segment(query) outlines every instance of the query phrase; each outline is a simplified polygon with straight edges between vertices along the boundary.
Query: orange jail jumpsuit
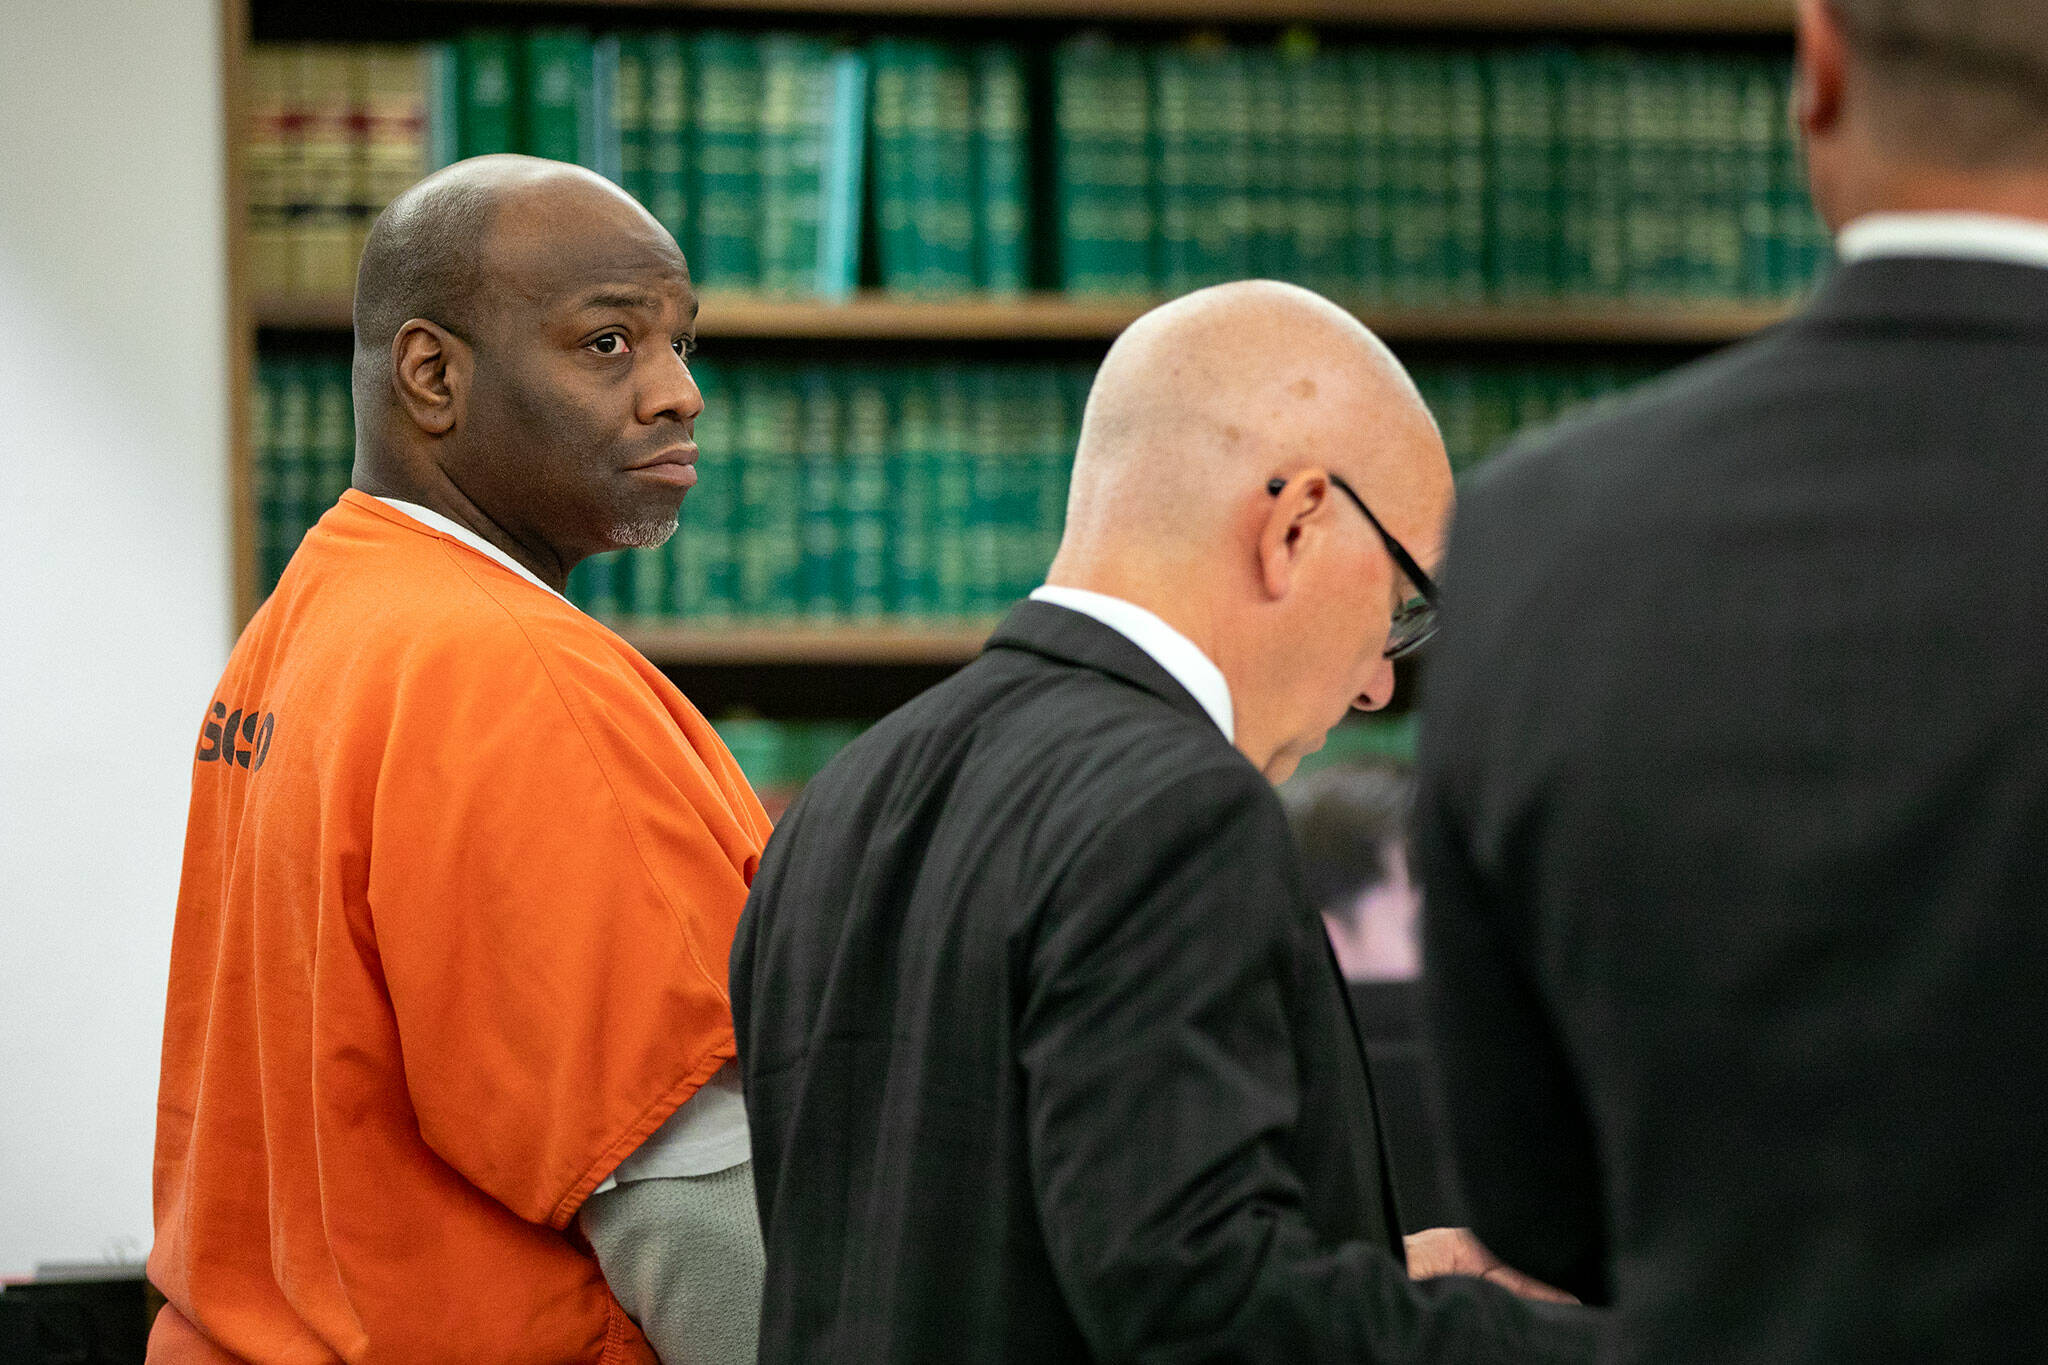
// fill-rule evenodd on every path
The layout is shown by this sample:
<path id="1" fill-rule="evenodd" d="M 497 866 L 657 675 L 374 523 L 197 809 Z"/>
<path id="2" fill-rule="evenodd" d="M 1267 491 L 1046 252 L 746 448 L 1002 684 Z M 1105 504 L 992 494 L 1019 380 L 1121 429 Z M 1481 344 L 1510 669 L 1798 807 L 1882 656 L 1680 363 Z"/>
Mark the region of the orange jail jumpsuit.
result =
<path id="1" fill-rule="evenodd" d="M 730 941 L 770 823 L 719 738 L 674 686 L 611 631 L 503 562 L 353 490 L 311 532 L 236 647 L 200 730 L 171 961 L 154 1167 L 155 1242 L 148 1273 L 169 1301 L 150 1339 L 150 1361 L 614 1362 L 654 1360 L 570 1222 L 590 1191 L 735 1053 L 726 977 Z"/>

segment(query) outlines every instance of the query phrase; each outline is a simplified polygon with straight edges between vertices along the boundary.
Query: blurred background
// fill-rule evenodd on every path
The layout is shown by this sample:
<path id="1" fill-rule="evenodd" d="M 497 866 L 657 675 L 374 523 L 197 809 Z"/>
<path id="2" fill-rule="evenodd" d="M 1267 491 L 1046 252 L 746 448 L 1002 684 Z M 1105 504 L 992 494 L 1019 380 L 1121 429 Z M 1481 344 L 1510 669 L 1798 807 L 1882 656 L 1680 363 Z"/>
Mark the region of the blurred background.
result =
<path id="1" fill-rule="evenodd" d="M 861 727 L 968 660 L 1005 606 L 1037 584 L 1059 538 L 1068 460 L 1091 372 L 1117 331 L 1159 297 L 1244 275 L 1294 279 L 1349 305 L 1401 352 L 1436 410 L 1462 478 L 1514 437 L 1773 323 L 1829 268 L 1789 123 L 1791 0 L 763 0 L 294 4 L 276 0 L 8 0 L 0 56 L 0 555 L 5 555 L 0 894 L 0 1274 L 139 1260 L 149 1246 L 149 1158 L 167 948 L 193 735 L 230 642 L 349 474 L 348 326 L 355 255 L 377 210 L 426 171 L 459 157 L 506 149 L 582 162 L 637 195 L 683 244 L 701 292 L 702 479 L 669 545 L 587 562 L 572 593 L 665 668 L 718 726 L 774 811 Z M 1401 765 L 1413 748 L 1412 676 L 1387 714 L 1346 724 L 1319 759 Z"/>

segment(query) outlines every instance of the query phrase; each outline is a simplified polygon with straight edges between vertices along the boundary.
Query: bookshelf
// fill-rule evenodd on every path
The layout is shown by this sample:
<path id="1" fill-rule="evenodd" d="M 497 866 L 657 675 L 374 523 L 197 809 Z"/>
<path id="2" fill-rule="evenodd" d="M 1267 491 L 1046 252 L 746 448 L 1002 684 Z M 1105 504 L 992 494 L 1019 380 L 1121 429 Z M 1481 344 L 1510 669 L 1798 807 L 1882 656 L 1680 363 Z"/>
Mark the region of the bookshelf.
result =
<path id="1" fill-rule="evenodd" d="M 477 8 L 512 9 L 523 3 L 584 10 L 614 10 L 637 14 L 672 12 L 808 14 L 890 18 L 1252 24 L 1313 23 L 1368 27 L 1521 32 L 1611 32 L 1725 35 L 1780 35 L 1792 32 L 1793 0 L 462 0 Z"/>
<path id="2" fill-rule="evenodd" d="M 1312 24 L 1331 41 L 1456 46 L 1563 43 L 1589 50 L 1616 40 L 1668 55 L 1692 49 L 1752 54 L 1784 52 L 1792 29 L 1792 0 L 449 0 L 428 8 L 389 0 L 314 16 L 286 0 L 224 0 L 222 74 L 230 150 L 228 186 L 236 619 L 250 618 L 263 592 L 254 448 L 248 429 L 261 353 L 342 348 L 350 325 L 350 299 L 334 290 L 281 293 L 254 289 L 247 228 L 248 192 L 241 141 L 248 125 L 252 34 L 280 42 L 444 39 L 477 28 L 518 31 L 548 26 L 639 32 L 661 29 L 795 29 L 855 36 L 893 33 L 992 40 L 1046 50 L 1063 35 L 1107 25 L 1123 40 L 1177 41 L 1193 31 L 1243 33 Z M 1048 292 L 1043 268 L 1034 266 L 1035 291 L 960 295 L 895 293 L 867 286 L 838 302 L 712 288 L 703 293 L 700 332 L 721 367 L 734 356 L 890 367 L 1051 357 L 1090 362 L 1159 296 Z M 765 624 L 742 617 L 725 626 L 628 616 L 614 624 L 711 713 L 847 720 L 880 714 L 976 655 L 995 618 L 952 615 L 919 620 Z M 1538 302 L 1401 305 L 1350 300 L 1326 288 L 1389 342 L 1438 363 L 1521 363 L 1534 356 L 1620 357 L 1631 348 L 1672 358 L 1735 342 L 1781 320 L 1793 306 L 1780 294 L 1725 300 L 1697 290 L 1682 298 L 1561 297 Z M 1032 77 L 1032 119 L 1049 118 L 1042 75 Z M 1404 676 L 1396 710 L 1412 695 L 1413 680 Z M 965 610 L 986 611 L 985 597 L 967 600 Z M 1047 175 L 1041 147 L 1033 175 Z"/>
<path id="3" fill-rule="evenodd" d="M 709 291 L 702 296 L 698 333 L 705 338 L 847 341 L 865 339 L 913 341 L 1108 341 L 1161 299 L 1078 299 L 1052 293 L 1008 298 L 910 299 L 867 290 L 844 303 L 766 298 Z M 1741 339 L 1784 318 L 1787 306 L 1768 302 L 1701 302 L 1693 303 L 1570 303 L 1537 306 L 1353 307 L 1355 315 L 1391 343 L 1429 343 L 1717 345 Z M 350 324 L 350 300 L 339 296 L 309 298 L 257 297 L 252 310 L 257 326 L 289 330 L 346 332 Z"/>

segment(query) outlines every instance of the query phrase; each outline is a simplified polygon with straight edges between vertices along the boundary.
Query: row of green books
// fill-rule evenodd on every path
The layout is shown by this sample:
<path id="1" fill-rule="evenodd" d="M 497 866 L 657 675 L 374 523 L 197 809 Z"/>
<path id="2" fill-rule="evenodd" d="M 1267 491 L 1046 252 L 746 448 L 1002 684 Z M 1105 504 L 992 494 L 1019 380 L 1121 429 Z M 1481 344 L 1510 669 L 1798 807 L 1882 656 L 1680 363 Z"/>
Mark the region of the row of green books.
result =
<path id="1" fill-rule="evenodd" d="M 1790 64 L 1763 54 L 1612 46 L 1325 43 L 1298 29 L 1273 42 L 1125 42 L 1088 32 L 1054 46 L 884 37 L 849 46 L 812 33 L 650 29 L 608 33 L 555 27 L 482 30 L 428 46 L 260 45 L 252 51 L 247 142 L 252 268 L 259 290 L 345 291 L 367 222 L 410 176 L 464 155 L 517 150 L 590 166 L 627 188 L 676 236 L 705 287 L 841 299 L 860 284 L 927 296 L 1058 287 L 1082 295 L 1152 295 L 1250 275 L 1291 279 L 1348 301 L 1415 305 L 1581 299 L 1773 299 L 1801 294 L 1827 263 L 1830 243 L 1810 204 L 1788 115 Z"/>
<path id="2" fill-rule="evenodd" d="M 835 720 L 774 720 L 735 714 L 714 721 L 714 727 L 774 819 L 803 787 L 867 728 L 867 722 Z M 1304 759 L 1300 771 L 1305 774 L 1336 764 L 1376 759 L 1413 763 L 1417 736 L 1417 714 L 1411 711 L 1397 716 L 1353 716 L 1331 731 L 1322 749 Z"/>
<path id="3" fill-rule="evenodd" d="M 1171 292 L 1247 275 L 1291 279 L 1351 301 L 1414 303 L 1640 298 L 1767 299 L 1803 293 L 1826 262 L 1830 243 L 1811 206 L 1788 114 L 1790 70 L 1784 59 L 1714 52 L 1570 46 L 1323 46 L 1296 34 L 1275 45 L 1137 44 L 1086 34 L 1063 43 L 1052 57 L 1060 279 L 1068 291 L 1114 295 Z"/>
<path id="4" fill-rule="evenodd" d="M 601 617 L 627 621 L 822 626 L 979 620 L 995 615 L 1041 582 L 1059 541 L 1088 368 L 1046 363 L 986 365 L 714 364 L 692 363 L 707 406 L 696 422 L 700 479 L 684 500 L 678 531 L 664 546 L 599 555 L 580 564 L 570 578 L 570 598 Z M 348 363 L 342 356 L 271 355 L 260 358 L 252 405 L 257 556 L 264 588 L 274 584 L 306 530 L 347 488 L 354 458 Z M 1518 432 L 1651 376 L 1651 364 L 1548 361 L 1419 365 L 1416 380 L 1440 422 L 1455 469 L 1467 471 Z"/>

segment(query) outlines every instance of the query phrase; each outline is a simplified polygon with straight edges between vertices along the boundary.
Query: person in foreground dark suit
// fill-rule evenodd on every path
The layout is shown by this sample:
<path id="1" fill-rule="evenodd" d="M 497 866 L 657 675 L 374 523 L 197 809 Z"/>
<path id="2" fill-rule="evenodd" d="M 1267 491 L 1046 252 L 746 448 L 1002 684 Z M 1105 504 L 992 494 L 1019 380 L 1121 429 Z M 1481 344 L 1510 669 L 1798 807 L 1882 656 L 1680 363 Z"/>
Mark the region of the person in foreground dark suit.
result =
<path id="1" fill-rule="evenodd" d="M 1810 0 L 1801 7 L 1800 106 L 1817 202 L 1837 227 L 1843 267 L 1802 316 L 1768 335 L 1507 456 L 1466 495 L 1449 555 L 1445 622 L 1426 686 L 1416 850 L 1425 894 L 1425 988 L 1473 1230 L 1512 1264 L 1616 1308 L 1617 1358 L 1663 1363 L 2048 1360 L 2048 1131 L 2041 999 L 2048 963 L 2048 335 L 2048 5 L 2010 0 Z M 1493 1140 L 1510 1121 L 1527 1140 Z"/>
<path id="2" fill-rule="evenodd" d="M 1524 1301 L 1477 1277 L 1410 1283 L 1372 1117 L 1372 1093 L 1321 925 L 1304 900 L 1285 822 L 1272 788 L 1351 706 L 1383 706 L 1391 691 L 1390 625 L 1411 639 L 1419 627 L 1392 537 L 1433 561 L 1452 486 L 1441 443 L 1407 376 L 1371 335 L 1335 306 L 1291 285 L 1248 283 L 1203 291 L 1154 311 L 1119 338 L 1096 379 L 1077 452 L 1066 533 L 1048 585 L 1014 610 L 973 664 L 871 729 L 806 788 L 773 837 L 742 918 L 731 974 L 768 1266 L 761 1339 L 763 1361 L 953 1362 L 1166 1361 L 1563 1361 L 1592 1357 L 1587 1310 Z M 1453 1231 L 1428 1239 L 1432 1268 L 1467 1269 L 1538 1292 Z"/>
<path id="3" fill-rule="evenodd" d="M 1329 935 L 1371 1073 L 1396 1205 L 1404 1226 L 1430 1228 L 1462 1223 L 1421 1028 L 1420 1003 L 1419 893 L 1409 875 L 1407 849 L 1412 782 L 1406 767 L 1384 759 L 1342 762 L 1290 780 L 1278 790 L 1296 840 L 1309 904 L 1320 914 Z"/>

